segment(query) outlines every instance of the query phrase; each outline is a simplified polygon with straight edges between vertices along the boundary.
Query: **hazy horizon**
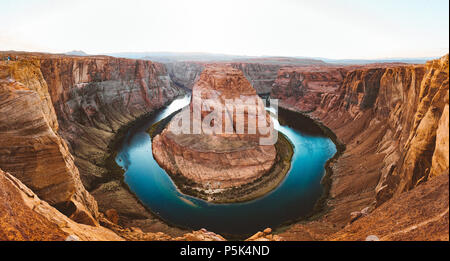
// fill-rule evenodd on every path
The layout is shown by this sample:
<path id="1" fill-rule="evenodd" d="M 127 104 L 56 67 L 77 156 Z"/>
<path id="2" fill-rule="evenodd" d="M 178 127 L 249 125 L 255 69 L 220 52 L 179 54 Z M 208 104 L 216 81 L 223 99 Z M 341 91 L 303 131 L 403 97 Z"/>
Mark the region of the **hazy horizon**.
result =
<path id="1" fill-rule="evenodd" d="M 448 0 L 378 1 L 345 0 L 335 1 L 328 0 L 316 1 L 293 0 L 273 1 L 144 1 L 135 0 L 121 1 L 101 1 L 1 0 L 0 7 L 2 11 L 0 34 L 0 50 L 34 51 L 38 52 L 61 53 L 80 50 L 89 54 L 132 53 L 146 52 L 153 53 L 198 53 L 241 56 L 278 57 L 292 57 L 369 60 L 405 58 L 416 59 L 420 58 L 441 57 L 449 52 L 449 4 Z"/>

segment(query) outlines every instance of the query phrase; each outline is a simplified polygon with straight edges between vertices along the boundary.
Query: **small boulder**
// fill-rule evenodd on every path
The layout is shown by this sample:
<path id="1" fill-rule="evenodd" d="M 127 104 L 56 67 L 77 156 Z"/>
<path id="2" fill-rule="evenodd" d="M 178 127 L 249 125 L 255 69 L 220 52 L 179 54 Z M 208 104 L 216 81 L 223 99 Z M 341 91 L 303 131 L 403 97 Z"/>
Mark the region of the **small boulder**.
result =
<path id="1" fill-rule="evenodd" d="M 380 241 L 380 240 L 377 236 L 373 235 L 369 235 L 365 240 L 366 241 Z"/>
<path id="2" fill-rule="evenodd" d="M 108 209 L 105 213 L 106 216 L 108 220 L 117 225 L 119 222 L 119 216 L 116 210 L 114 209 Z"/>
<path id="3" fill-rule="evenodd" d="M 270 228 L 266 228 L 266 230 L 265 228 L 263 232 L 266 234 L 268 234 L 272 233 L 272 229 Z"/>
<path id="4" fill-rule="evenodd" d="M 259 238 L 264 236 L 264 233 L 259 231 L 260 232 L 258 232 L 246 240 L 247 241 L 253 241 Z"/>
<path id="5" fill-rule="evenodd" d="M 70 235 L 66 237 L 65 241 L 81 241 L 79 237 L 75 235 Z"/>
<path id="6" fill-rule="evenodd" d="M 357 212 L 351 212 L 350 215 L 350 223 L 352 223 L 362 216 L 363 214 L 359 211 L 355 211 Z"/>
<path id="7" fill-rule="evenodd" d="M 364 217 L 365 216 L 369 214 L 370 207 L 367 207 L 363 209 L 362 208 L 361 213 Z"/>

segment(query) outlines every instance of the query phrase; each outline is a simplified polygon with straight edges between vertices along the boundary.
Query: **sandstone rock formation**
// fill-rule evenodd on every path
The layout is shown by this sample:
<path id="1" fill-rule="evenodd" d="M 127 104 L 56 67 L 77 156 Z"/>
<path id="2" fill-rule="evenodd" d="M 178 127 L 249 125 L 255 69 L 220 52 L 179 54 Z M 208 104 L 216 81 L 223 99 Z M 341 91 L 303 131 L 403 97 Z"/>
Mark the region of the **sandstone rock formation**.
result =
<path id="1" fill-rule="evenodd" d="M 342 83 L 345 77 L 347 72 L 350 68 L 348 67 L 285 67 L 278 70 L 278 75 L 272 86 L 271 95 L 274 98 L 280 99 L 285 106 L 291 106 L 301 111 L 310 112 L 308 111 L 313 111 L 320 105 L 323 95 L 334 92 Z"/>
<path id="2" fill-rule="evenodd" d="M 195 83 L 203 70 L 206 64 L 202 62 L 174 62 L 172 63 L 166 63 L 165 65 L 167 69 L 169 75 L 173 82 L 180 87 L 192 90 Z"/>
<path id="3" fill-rule="evenodd" d="M 65 236 L 73 235 L 83 240 L 124 240 L 115 233 L 98 226 L 98 222 L 105 224 L 104 219 L 97 209 L 97 202 L 83 187 L 77 167 L 80 167 L 84 184 L 88 187 L 96 186 L 98 180 L 108 180 L 100 175 L 107 173 L 103 160 L 108 157 L 108 145 L 120 127 L 163 105 L 181 92 L 178 88 L 174 87 L 166 74 L 163 66 L 149 61 L 141 61 L 103 57 L 75 57 L 34 53 L 0 53 L 2 57 L 6 55 L 18 58 L 10 62 L 0 62 L 0 167 L 12 173 L 60 211 L 54 209 L 44 201 L 38 200 L 39 206 L 46 206 L 42 213 L 49 221 L 47 226 L 63 226 L 63 232 L 46 235 L 38 235 L 39 231 L 35 226 L 43 224 L 35 214 L 27 214 L 29 218 L 9 220 L 14 213 L 27 213 L 21 204 L 15 204 L 15 197 L 6 208 L 16 212 L 4 212 L 0 223 L 5 225 L 2 231 L 10 231 L 9 223 L 15 221 L 15 225 L 19 231 L 27 231 L 30 235 L 9 234 L 6 240 L 64 240 Z M 145 217 L 131 220 L 127 217 L 119 222 L 126 225 L 141 224 L 149 230 L 168 231 L 178 236 L 182 234 L 182 230 L 169 228 L 153 217 L 123 186 L 119 184 L 118 188 L 126 198 L 132 198 L 134 206 L 140 206 Z M 22 228 L 34 222 L 38 222 L 28 230 Z M 9 195 L 5 188 L 0 188 L 1 195 Z M 108 200 L 108 196 L 102 194 L 98 198 Z M 93 225 L 93 227 L 84 226 L 76 222 Z M 40 211 L 38 207 L 32 206 L 33 211 Z M 168 235 L 164 234 L 163 238 L 173 239 Z M 144 237 L 162 238 L 156 235 Z M 122 229 L 126 235 L 129 230 Z M 67 221 L 69 217 L 75 221 Z M 102 191 L 107 194 L 111 191 Z"/>
<path id="4" fill-rule="evenodd" d="M 361 241 L 370 235 L 374 235 L 378 237 L 380 241 L 385 241 L 389 240 L 398 241 L 424 241 L 428 240 L 449 241 L 449 206 L 448 173 L 437 177 L 420 185 L 416 188 L 391 199 L 368 215 L 362 217 L 343 229 L 327 238 L 327 240 L 339 241 L 342 240 L 356 240 Z"/>
<path id="5" fill-rule="evenodd" d="M 239 63 L 232 63 L 230 64 L 232 67 L 242 71 L 247 79 L 249 80 L 251 84 L 258 94 L 268 94 L 271 92 L 272 86 L 274 82 L 277 77 L 277 73 L 281 65 L 277 64 L 252 63 L 247 63 L 241 62 Z"/>
<path id="6" fill-rule="evenodd" d="M 121 185 L 118 174 L 108 169 L 112 141 L 121 134 L 121 130 L 136 119 L 161 107 L 183 91 L 171 81 L 178 75 L 178 85 L 187 87 L 200 79 L 205 86 L 227 86 L 245 82 L 240 72 L 239 81 L 218 77 L 198 77 L 206 64 L 200 64 L 189 70 L 190 62 L 176 69 L 153 62 L 106 57 L 79 57 L 30 53 L 0 53 L 0 58 L 6 55 L 19 58 L 11 63 L 0 61 L 0 240 L 65 240 L 69 238 L 83 240 L 224 240 L 219 235 L 203 230 L 188 233 L 163 223 L 146 210 L 132 194 Z M 449 69 L 448 55 L 425 65 L 377 64 L 365 66 L 317 66 L 305 68 L 277 64 L 238 62 L 229 65 L 242 71 L 260 94 L 269 90 L 273 81 L 272 97 L 282 99 L 281 104 L 290 109 L 304 112 L 331 129 L 347 147 L 341 156 L 329 165 L 333 172 L 330 178 L 331 188 L 321 215 L 314 220 L 297 223 L 280 232 L 259 232 L 251 240 L 364 240 L 371 234 L 382 240 L 448 240 L 449 223 L 448 182 L 449 155 L 448 146 L 448 89 Z M 262 150 L 241 136 L 235 141 L 248 151 L 222 151 L 230 157 L 219 156 L 208 148 L 199 154 L 199 142 L 186 139 L 178 140 L 166 130 L 154 140 L 160 149 L 162 159 L 171 164 L 208 172 L 206 162 L 220 162 L 225 166 L 244 166 L 251 169 L 271 162 L 272 158 L 259 157 Z M 231 181 L 230 177 L 221 179 L 220 185 L 233 186 L 248 182 L 258 175 L 253 169 L 248 177 Z M 217 139 L 205 140 L 205 144 L 221 145 L 221 136 Z M 99 212 L 97 203 L 85 187 L 99 200 Z M 108 212 L 109 221 L 102 213 L 112 209 L 117 210 Z M 221 70 L 221 75 L 234 69 Z M 248 158 L 261 159 L 249 163 Z"/>
<path id="7" fill-rule="evenodd" d="M 65 141 L 58 134 L 58 124 L 48 91 L 47 85 L 41 74 L 38 61 L 22 61 L 0 66 L 0 89 L 0 167 L 14 175 L 28 186 L 42 198 L 65 213 L 78 222 L 95 225 L 98 214 L 97 204 L 91 195 L 86 191 L 81 182 L 78 170 L 75 166 L 73 157 L 70 153 Z"/>
<path id="8" fill-rule="evenodd" d="M 167 70 L 173 82 L 183 88 L 192 89 L 195 83 L 203 70 L 206 66 L 215 64 L 220 65 L 228 65 L 242 71 L 247 79 L 251 84 L 258 94 L 268 94 L 271 92 L 272 86 L 277 78 L 277 73 L 280 68 L 288 65 L 284 64 L 264 63 L 264 61 L 256 62 L 245 62 L 240 62 L 182 62 L 166 63 Z"/>
<path id="9" fill-rule="evenodd" d="M 133 227 L 129 228 L 125 228 L 111 222 L 100 215 L 99 219 L 102 226 L 91 226 L 78 223 L 70 219 L 41 199 L 36 195 L 19 180 L 8 173 L 0 170 L 0 240 L 13 241 L 122 241 L 126 240 L 153 241 L 221 241 L 226 240 L 221 236 L 203 229 L 186 233 L 176 237 L 171 236 L 161 232 L 155 233 L 148 233 Z"/>
<path id="10" fill-rule="evenodd" d="M 84 185 L 89 191 L 93 191 L 103 212 L 112 207 L 116 208 L 124 224 L 144 223 L 147 230 L 153 231 L 158 228 L 165 232 L 172 230 L 143 208 L 141 204 L 129 190 L 120 184 L 111 191 L 99 189 L 100 184 L 121 180 L 123 172 L 115 164 L 112 154 L 115 148 L 113 142 L 118 141 L 128 125 L 133 123 L 136 119 L 144 116 L 163 106 L 177 96 L 185 92 L 173 84 L 163 65 L 149 61 L 122 59 L 107 57 L 72 57 L 41 55 L 39 58 L 44 79 L 48 84 L 51 96 L 60 125 L 59 133 L 68 143 Z M 138 216 L 131 213 L 129 209 L 142 210 Z M 117 199 L 117 206 L 111 205 L 111 199 Z M 114 197 L 121 194 L 121 198 Z M 173 234 L 178 235 L 181 231 Z"/>
<path id="11" fill-rule="evenodd" d="M 108 229 L 98 226 L 92 226 L 76 223 L 41 199 L 28 188 L 18 179 L 0 169 L 0 240 L 29 241 L 63 241 L 70 235 L 75 235 L 81 240 L 86 240 L 97 241 L 102 240 L 113 241 L 122 240 L 124 239 Z"/>
<path id="12" fill-rule="evenodd" d="M 161 107 L 183 92 L 173 85 L 163 65 L 149 61 L 122 59 L 107 57 L 72 57 L 68 58 L 57 56 L 43 56 L 41 60 L 41 68 L 44 78 L 48 84 L 50 93 L 60 125 L 60 133 L 68 142 L 75 157 L 76 164 L 80 171 L 84 185 L 91 191 L 100 181 L 112 178 L 107 176 L 108 171 L 105 167 L 109 152 L 108 147 L 120 128 L 132 122 L 137 118 Z"/>
<path id="13" fill-rule="evenodd" d="M 326 209 L 330 209 L 320 220 L 304 225 L 297 225 L 283 235 L 292 239 L 293 231 L 310 230 L 309 235 L 315 240 L 324 240 L 349 222 L 351 213 L 365 208 L 384 206 L 407 191 L 413 190 L 419 185 L 439 175 L 448 175 L 448 126 L 442 127 L 448 120 L 448 54 L 439 60 L 431 61 L 425 65 L 373 65 L 350 69 L 343 80 L 335 90 L 328 93 L 323 93 L 320 103 L 310 115 L 330 128 L 347 147 L 342 156 L 330 165 L 332 169 L 330 196 Z M 291 108 L 303 110 L 302 102 L 287 104 Z M 435 237 L 439 237 L 449 231 L 444 225 Z M 445 204 L 440 207 L 440 211 L 445 211 Z M 435 189 L 438 189 L 438 184 L 434 183 Z M 384 218 L 376 221 L 382 223 Z"/>
<path id="14" fill-rule="evenodd" d="M 323 98 L 321 107 L 313 114 L 333 129 L 344 142 L 352 149 L 352 143 L 356 143 L 355 149 L 372 146 L 375 151 L 372 155 L 380 157 L 381 163 L 374 175 L 375 182 L 379 179 L 376 191 L 378 205 L 394 195 L 414 188 L 417 184 L 426 180 L 432 168 L 432 159 L 436 146 L 436 133 L 442 116 L 446 117 L 444 111 L 448 101 L 448 55 L 441 59 L 429 62 L 425 66 L 419 65 L 409 65 L 380 68 L 359 69 L 349 72 L 341 87 L 335 93 L 328 94 Z M 448 170 L 448 162 L 445 157 L 438 161 L 444 166 L 434 167 L 442 169 L 441 174 Z"/>
<path id="15" fill-rule="evenodd" d="M 263 232 L 259 231 L 244 241 L 284 241 L 283 238 L 277 235 L 273 235 L 272 233 L 272 229 L 271 228 L 267 228 L 262 231 Z"/>
<path id="16" fill-rule="evenodd" d="M 254 134 L 249 133 L 248 123 L 253 116 L 257 124 L 262 114 L 262 121 L 265 126 L 270 126 L 270 118 L 264 109 L 263 104 L 250 84 L 245 78 L 242 72 L 229 66 L 209 66 L 203 72 L 194 87 L 190 106 L 173 118 L 166 129 L 161 134 L 154 137 L 152 149 L 154 157 L 161 166 L 173 175 L 179 175 L 198 184 L 202 188 L 208 190 L 227 189 L 249 183 L 257 179 L 269 171 L 275 162 L 276 152 L 274 145 L 260 145 L 259 140 L 261 136 L 258 129 Z M 204 99 L 211 99 L 213 108 L 224 108 L 214 120 L 221 118 L 221 123 L 217 122 L 220 132 L 208 133 L 203 129 L 197 134 L 174 133 L 172 129 L 179 124 L 181 115 L 191 115 L 191 123 L 195 122 L 195 103 Z M 242 98 L 246 101 L 251 100 L 261 102 L 257 107 L 253 106 L 254 111 L 250 109 L 246 111 L 243 104 L 238 105 L 243 107 L 241 112 L 225 106 L 225 99 Z M 211 111 L 202 110 L 199 116 L 199 124 L 206 119 Z M 243 134 L 237 133 L 239 115 L 242 116 L 242 125 L 245 129 Z M 232 133 L 225 133 L 226 117 L 229 121 Z M 191 127 L 193 132 L 195 127 Z"/>

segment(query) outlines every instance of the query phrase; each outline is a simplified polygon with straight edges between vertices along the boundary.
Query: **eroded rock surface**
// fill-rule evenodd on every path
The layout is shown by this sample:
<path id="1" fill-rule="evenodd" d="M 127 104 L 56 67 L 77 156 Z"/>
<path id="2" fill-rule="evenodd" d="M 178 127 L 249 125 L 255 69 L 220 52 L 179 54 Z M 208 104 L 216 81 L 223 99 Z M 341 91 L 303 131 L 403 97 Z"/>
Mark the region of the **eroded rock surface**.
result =
<path id="1" fill-rule="evenodd" d="M 360 211 L 366 207 L 375 208 L 391 204 L 395 198 L 410 190 L 415 190 L 418 185 L 432 181 L 438 175 L 448 175 L 448 127 L 442 127 L 448 120 L 448 54 L 440 59 L 429 62 L 425 65 L 370 65 L 350 70 L 336 89 L 328 93 L 323 93 L 319 106 L 310 114 L 331 129 L 342 142 L 346 144 L 346 149 L 339 159 L 330 165 L 332 170 L 330 197 L 326 204 L 328 209 L 320 219 L 311 223 L 295 225 L 284 233 L 285 237 L 292 239 L 297 235 L 300 240 L 304 234 L 295 231 L 310 231 L 309 235 L 316 240 L 323 240 L 343 227 L 350 221 L 352 212 Z M 444 238 L 443 234 L 448 233 L 448 226 L 446 230 L 436 228 L 434 238 Z M 299 107 L 292 103 L 288 107 L 303 111 L 301 101 Z M 375 222 L 383 223 L 384 219 L 380 219 Z M 424 195 L 423 202 L 427 200 Z"/>
<path id="2" fill-rule="evenodd" d="M 81 240 L 223 240 L 219 235 L 203 230 L 192 232 L 174 230 L 162 222 L 157 222 L 121 184 L 107 175 L 105 158 L 109 156 L 108 146 L 121 128 L 137 118 L 162 106 L 183 91 L 174 85 L 163 65 L 145 61 L 100 57 L 79 57 L 26 53 L 14 53 L 18 61 L 0 62 L 0 169 L 0 233 L 0 240 L 65 240 L 69 237 Z M 365 66 L 325 68 L 323 64 L 312 68 L 281 68 L 272 95 L 282 99 L 282 105 L 298 111 L 311 111 L 310 115 L 330 128 L 347 147 L 343 154 L 330 165 L 332 170 L 330 195 L 320 216 L 314 220 L 294 224 L 281 233 L 259 232 L 254 240 L 364 240 L 372 234 L 381 240 L 448 240 L 448 55 L 425 65 L 386 64 Z M 274 68 L 253 66 L 246 67 L 231 65 L 263 83 L 260 92 L 270 83 Z M 191 145 L 198 150 L 187 138 L 170 144 L 173 139 L 163 133 L 167 141 L 159 145 L 170 147 L 167 151 L 189 151 Z M 100 200 L 100 212 L 115 209 L 119 217 L 108 214 L 117 224 L 109 221 L 97 210 L 97 203 L 84 188 L 82 182 Z M 201 165 L 212 159 L 218 161 L 224 159 L 212 156 L 208 148 L 200 160 L 197 154 L 186 158 Z M 259 158 L 252 153 L 225 160 L 224 164 L 242 164 L 241 156 Z M 198 68 L 180 78 L 196 80 Z M 112 200 L 117 201 L 115 206 L 109 205 Z M 221 144 L 205 140 L 207 144 Z"/>
<path id="3" fill-rule="evenodd" d="M 0 169 L 0 240 L 15 241 L 122 241 L 126 240 L 143 241 L 224 241 L 225 239 L 221 236 L 204 229 L 181 234 L 177 236 L 172 236 L 162 232 L 147 232 L 135 227 L 123 227 L 111 222 L 100 214 L 99 219 L 101 226 L 92 226 L 78 223 L 72 220 L 42 200 L 19 180 L 10 174 Z"/>
<path id="4" fill-rule="evenodd" d="M 244 75 L 251 84 L 258 94 L 268 94 L 272 91 L 272 86 L 277 78 L 278 70 L 283 67 L 289 66 L 288 62 L 281 60 L 278 62 L 265 61 L 264 59 L 259 59 L 261 60 L 234 62 L 188 62 L 190 61 L 167 63 L 165 64 L 169 74 L 174 83 L 183 88 L 192 89 L 194 85 L 200 76 L 201 73 L 206 66 L 215 64 L 220 65 L 228 65 L 242 71 Z M 308 66 L 316 63 L 318 61 L 305 61 L 303 67 L 310 68 Z M 297 66 L 294 68 L 302 68 Z M 293 67 L 292 63 L 290 66 Z"/>
<path id="5" fill-rule="evenodd" d="M 259 114 L 263 116 L 262 123 L 270 127 L 270 118 L 264 109 L 263 104 L 248 81 L 240 71 L 228 66 L 209 66 L 203 72 L 193 88 L 192 100 L 190 107 L 179 113 L 180 117 L 185 112 L 191 115 L 195 122 L 195 100 L 210 99 L 213 107 L 225 107 L 225 99 L 242 98 L 261 102 L 259 107 L 255 107 L 254 111 L 246 111 L 242 110 L 241 114 L 245 133 L 241 134 L 236 133 L 238 113 L 233 118 L 233 109 L 227 108 L 217 116 L 221 118 L 221 123 L 217 123 L 222 132 L 225 130 L 225 119 L 227 117 L 233 133 L 229 134 L 221 133 L 206 133 L 203 128 L 198 134 L 173 133 L 172 128 L 179 124 L 180 118 L 175 116 L 164 131 L 153 139 L 153 155 L 160 165 L 174 175 L 180 175 L 198 184 L 205 189 L 225 189 L 242 185 L 254 181 L 269 171 L 275 162 L 276 152 L 274 145 L 260 145 L 258 140 L 261 136 L 257 130 L 254 134 L 249 134 L 248 123 L 250 117 L 254 117 L 256 124 L 259 120 Z M 204 120 L 210 112 L 203 111 L 198 115 L 200 120 Z"/>
<path id="6" fill-rule="evenodd" d="M 107 173 L 103 160 L 108 157 L 108 145 L 120 127 L 163 105 L 181 92 L 168 79 L 163 66 L 147 61 L 141 61 L 103 57 L 75 57 L 34 53 L 0 53 L 2 57 L 6 55 L 14 57 L 14 61 L 0 63 L 0 167 L 9 171 L 28 185 L 31 190 L 22 184 L 19 188 L 25 190 L 34 201 L 26 201 L 32 210 L 44 216 L 42 220 L 27 210 L 21 209 L 23 204 L 10 197 L 11 192 L 5 187 L 0 187 L 0 194 L 8 196 L 5 200 L 12 200 L 5 206 L 8 211 L 2 212 L 2 232 L 13 233 L 4 236 L 6 240 L 65 240 L 66 237 L 73 236 L 81 240 L 124 240 L 115 233 L 99 226 L 98 222 L 105 223 L 104 215 L 97 210 L 97 202 L 83 186 L 77 167 L 81 167 L 83 180 L 87 187 L 95 187 L 99 180 L 106 180 L 102 175 Z M 118 222 L 128 227 L 138 223 L 147 231 L 163 231 L 175 236 L 180 236 L 187 232 L 170 227 L 160 221 L 143 208 L 133 195 L 119 183 L 119 191 L 125 200 L 132 198 L 135 207 L 141 207 L 140 218 L 129 216 L 121 217 Z M 115 196 L 111 195 L 100 195 L 99 199 L 109 200 Z M 27 217 L 10 219 L 20 213 Z M 39 200 L 32 191 L 38 193 L 45 201 Z M 102 211 L 109 210 L 103 208 L 108 202 L 101 201 Z M 43 230 L 48 231 L 48 236 L 40 235 Z M 137 241 L 152 237 L 135 237 Z M 162 234 L 164 238 L 173 239 L 170 235 Z M 59 209 L 52 208 L 47 202 Z M 42 225 L 42 231 L 36 228 Z M 91 226 L 80 225 L 81 222 Z M 154 238 L 162 238 L 155 234 Z M 63 229 L 58 232 L 58 226 Z M 36 226 L 31 225 L 35 221 Z"/>
<path id="7" fill-rule="evenodd" d="M 380 241 L 408 241 L 412 240 L 417 241 L 449 241 L 449 207 L 448 172 L 418 186 L 414 189 L 401 194 L 397 197 L 391 199 L 368 215 L 362 217 L 332 236 L 326 240 L 347 240 L 345 241 L 356 240 L 361 241 L 370 235 L 374 235 L 378 237 Z"/>
<path id="8" fill-rule="evenodd" d="M 347 72 L 351 68 L 347 67 L 299 67 L 284 67 L 279 70 L 277 77 L 273 84 L 271 91 L 271 97 L 279 99 L 287 106 L 291 106 L 301 111 L 309 112 L 315 110 L 320 105 L 323 95 L 334 92 L 342 84 Z"/>
<path id="9" fill-rule="evenodd" d="M 70 153 L 66 142 L 58 134 L 58 125 L 49 94 L 47 85 L 39 69 L 39 61 L 23 61 L 0 65 L 1 76 L 0 87 L 0 167 L 9 172 L 22 181 L 42 198 L 65 213 L 76 221 L 96 226 L 98 213 L 97 204 L 91 195 L 83 187 L 78 170 L 75 165 L 73 157 Z"/>
<path id="10" fill-rule="evenodd" d="M 52 207 L 46 202 L 42 200 L 28 188 L 19 180 L 10 174 L 0 169 L 0 240 L 25 241 L 64 241 L 70 235 L 74 235 L 81 240 L 100 241 L 104 240 L 111 241 L 124 240 L 122 238 L 110 230 L 103 227 L 80 224 L 70 219 L 56 209 Z"/>
<path id="11" fill-rule="evenodd" d="M 108 147 L 121 128 L 131 123 L 140 117 L 161 107 L 183 92 L 172 83 L 163 65 L 148 61 L 123 59 L 108 57 L 75 57 L 45 56 L 40 58 L 43 76 L 48 84 L 50 93 L 60 125 L 60 133 L 69 143 L 84 184 L 88 190 L 93 189 L 99 182 L 113 178 L 106 176 L 108 173 L 106 160 L 109 156 L 110 151 Z"/>

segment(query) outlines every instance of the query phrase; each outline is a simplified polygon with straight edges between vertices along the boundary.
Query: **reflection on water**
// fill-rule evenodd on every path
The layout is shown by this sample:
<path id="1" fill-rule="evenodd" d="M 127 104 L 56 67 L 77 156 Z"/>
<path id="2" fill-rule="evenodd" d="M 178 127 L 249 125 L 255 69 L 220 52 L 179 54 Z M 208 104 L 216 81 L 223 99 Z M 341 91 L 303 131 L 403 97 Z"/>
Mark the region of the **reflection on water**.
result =
<path id="1" fill-rule="evenodd" d="M 154 212 L 169 223 L 193 229 L 205 228 L 218 233 L 229 234 L 250 234 L 267 227 L 276 227 L 284 222 L 304 216 L 310 213 L 315 203 L 322 193 L 322 187 L 320 181 L 325 171 L 324 166 L 327 160 L 337 152 L 334 143 L 328 138 L 313 132 L 310 128 L 306 131 L 302 130 L 305 124 L 312 124 L 306 119 L 300 120 L 286 117 L 299 117 L 298 114 L 291 114 L 285 111 L 280 111 L 280 119 L 281 125 L 275 120 L 275 128 L 289 138 L 294 145 L 294 153 L 291 168 L 285 179 L 278 188 L 262 197 L 249 202 L 229 204 L 215 204 L 182 194 L 178 191 L 168 175 L 159 166 L 152 156 L 151 140 L 146 131 L 152 124 L 166 117 L 189 104 L 190 96 L 176 100 L 150 120 L 130 130 L 115 161 L 126 170 L 125 181 L 138 198 Z M 290 127 L 282 124 L 288 119 L 296 125 Z"/>
<path id="2" fill-rule="evenodd" d="M 189 105 L 191 97 L 189 96 L 191 95 L 187 95 L 182 98 L 174 100 L 174 101 L 161 112 L 160 112 L 156 118 L 157 119 L 152 122 L 157 122 L 167 117 L 178 110 L 183 108 Z"/>

